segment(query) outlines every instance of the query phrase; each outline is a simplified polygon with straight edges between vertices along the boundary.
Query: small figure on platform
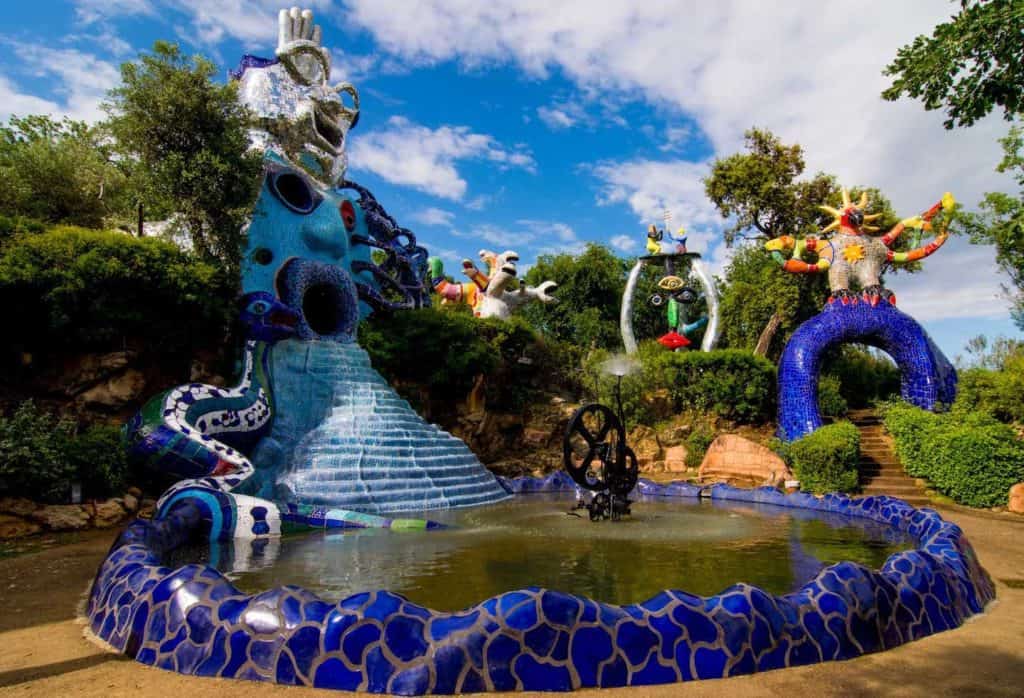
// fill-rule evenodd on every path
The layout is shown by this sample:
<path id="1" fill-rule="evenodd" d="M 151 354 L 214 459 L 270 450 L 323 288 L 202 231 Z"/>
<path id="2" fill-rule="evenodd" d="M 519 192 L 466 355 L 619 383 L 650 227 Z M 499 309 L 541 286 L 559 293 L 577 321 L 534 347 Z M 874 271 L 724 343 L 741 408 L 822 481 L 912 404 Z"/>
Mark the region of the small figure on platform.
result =
<path id="1" fill-rule="evenodd" d="M 514 308 L 530 300 L 537 300 L 543 303 L 557 302 L 556 298 L 549 294 L 558 286 L 554 281 L 546 281 L 535 287 L 527 286 L 524 281 L 519 281 L 518 288 L 512 290 L 517 278 L 518 254 L 512 250 L 497 254 L 488 250 L 481 250 L 479 254 L 488 267 L 488 273 L 484 274 L 468 259 L 462 260 L 463 272 L 471 281 L 467 283 L 456 283 L 448 281 L 444 275 L 443 262 L 435 256 L 428 260 L 432 288 L 440 295 L 443 303 L 463 302 L 470 306 L 477 317 L 497 317 L 507 320 Z"/>

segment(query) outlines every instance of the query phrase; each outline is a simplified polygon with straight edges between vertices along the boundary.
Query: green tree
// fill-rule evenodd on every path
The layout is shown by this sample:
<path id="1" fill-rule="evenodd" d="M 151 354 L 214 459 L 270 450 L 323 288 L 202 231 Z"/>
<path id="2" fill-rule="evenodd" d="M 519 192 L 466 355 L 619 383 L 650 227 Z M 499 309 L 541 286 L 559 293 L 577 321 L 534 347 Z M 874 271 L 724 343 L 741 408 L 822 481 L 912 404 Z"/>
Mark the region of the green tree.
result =
<path id="1" fill-rule="evenodd" d="M 710 176 L 704 180 L 706 194 L 724 218 L 734 219 L 733 225 L 724 231 L 726 243 L 732 245 L 736 238 L 772 238 L 784 234 L 799 236 L 811 234 L 830 222 L 830 217 L 816 207 L 838 197 L 838 188 L 833 176 L 818 173 L 809 180 L 797 179 L 805 172 L 805 163 L 801 146 L 784 144 L 771 132 L 754 128 L 745 133 L 746 152 L 718 159 L 713 163 Z"/>
<path id="2" fill-rule="evenodd" d="M 581 347 L 595 346 L 605 348 L 621 346 L 619 330 L 619 309 L 627 271 L 627 263 L 616 256 L 606 247 L 590 242 L 582 254 L 541 255 L 525 277 L 528 284 L 535 285 L 549 279 L 558 282 L 557 297 L 559 302 L 552 304 L 529 303 L 522 306 L 518 312 L 535 328 L 548 335 Z"/>
<path id="3" fill-rule="evenodd" d="M 937 25 L 930 36 L 920 35 L 909 44 L 899 49 L 895 59 L 882 72 L 894 78 L 892 85 L 881 94 L 886 100 L 896 100 L 904 95 L 921 100 L 927 110 L 944 108 L 947 116 L 945 128 L 971 125 L 997 107 L 1001 107 L 1005 118 L 1009 121 L 1024 112 L 1024 4 L 1019 0 L 961 0 L 960 11 L 949 21 Z"/>
<path id="4" fill-rule="evenodd" d="M 159 215 L 178 214 L 197 251 L 235 267 L 240 255 L 242 238 L 241 227 L 258 190 L 261 158 L 248 150 L 248 112 L 237 100 L 235 85 L 214 83 L 215 65 L 201 56 L 185 57 L 176 45 L 158 40 L 149 54 L 143 54 L 138 61 L 121 64 L 122 85 L 111 91 L 105 107 L 110 116 L 109 127 L 132 170 L 133 181 L 147 210 Z"/>
<path id="5" fill-rule="evenodd" d="M 6 125 L 0 127 L 0 212 L 9 216 L 24 216 L 42 221 L 100 227 L 105 218 L 124 206 L 125 177 L 115 160 L 111 141 L 100 127 L 92 127 L 83 122 L 66 119 L 58 121 L 44 115 L 11 117 Z"/>
<path id="6" fill-rule="evenodd" d="M 1001 140 L 1004 150 L 1004 158 L 996 170 L 1011 173 L 1020 188 L 1018 195 L 999 192 L 986 193 L 976 213 L 963 215 L 964 227 L 974 243 L 995 245 L 997 262 L 1002 270 L 1008 275 L 1015 289 L 1007 289 L 1012 297 L 1012 315 L 1017 326 L 1024 331 L 1024 129 L 1015 126 L 1006 137 Z"/>
<path id="7" fill-rule="evenodd" d="M 831 221 L 831 216 L 817 208 L 822 204 L 838 205 L 840 194 L 834 176 L 819 172 L 810 179 L 800 179 L 805 169 L 803 150 L 798 144 L 786 145 L 772 133 L 754 128 L 746 132 L 746 152 L 717 159 L 704 183 L 706 193 L 723 217 L 735 221 L 723 234 L 729 246 L 738 238 L 748 241 L 773 238 L 784 234 L 799 237 L 815 234 Z M 827 279 L 822 275 L 797 276 L 783 272 L 759 244 L 746 243 L 740 247 L 726 270 L 721 307 L 725 346 L 754 350 L 768 356 L 777 356 L 786 339 L 799 324 L 819 311 L 829 295 Z M 869 212 L 884 214 L 877 224 L 884 230 L 899 222 L 889 200 L 875 188 L 863 187 L 850 192 L 856 199 L 862 190 L 869 194 Z M 913 241 L 907 236 L 899 242 L 904 248 Z"/>

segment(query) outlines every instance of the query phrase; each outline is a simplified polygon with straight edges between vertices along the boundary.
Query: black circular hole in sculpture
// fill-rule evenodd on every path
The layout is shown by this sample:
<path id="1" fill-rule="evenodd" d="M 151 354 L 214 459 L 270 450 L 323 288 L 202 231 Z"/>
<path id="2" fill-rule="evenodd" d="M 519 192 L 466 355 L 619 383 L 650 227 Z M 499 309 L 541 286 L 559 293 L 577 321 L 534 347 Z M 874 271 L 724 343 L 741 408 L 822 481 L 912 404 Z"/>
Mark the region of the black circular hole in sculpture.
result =
<path id="1" fill-rule="evenodd" d="M 260 265 L 269 265 L 273 260 L 273 253 L 269 248 L 261 247 L 253 251 L 252 257 L 253 261 Z"/>
<path id="2" fill-rule="evenodd" d="M 316 201 L 312 190 L 303 178 L 293 173 L 285 172 L 274 177 L 274 186 L 279 196 L 284 203 L 297 212 L 302 213 L 310 213 L 315 207 Z"/>
<path id="3" fill-rule="evenodd" d="M 311 330 L 319 335 L 330 336 L 339 332 L 345 319 L 345 300 L 342 289 L 334 285 L 328 284 L 313 284 L 303 293 L 302 310 L 305 321 Z"/>

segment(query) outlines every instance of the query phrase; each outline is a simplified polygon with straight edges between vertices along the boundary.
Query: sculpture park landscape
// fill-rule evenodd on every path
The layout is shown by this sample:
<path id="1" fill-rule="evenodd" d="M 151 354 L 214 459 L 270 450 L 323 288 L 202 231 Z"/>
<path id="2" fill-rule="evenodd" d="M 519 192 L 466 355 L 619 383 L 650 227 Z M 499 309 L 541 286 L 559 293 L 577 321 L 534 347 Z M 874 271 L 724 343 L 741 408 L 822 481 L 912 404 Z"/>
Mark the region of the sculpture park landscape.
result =
<path id="1" fill-rule="evenodd" d="M 495 469 L 472 443 L 490 417 L 480 404 L 488 369 L 476 369 L 475 397 L 455 411 L 462 439 L 423 418 L 428 412 L 368 354 L 367 324 L 390 339 L 402 318 L 435 311 L 466 331 L 513 335 L 522 315 L 559 312 L 573 289 L 569 273 L 531 270 L 515 249 L 479 250 L 480 263 L 461 260 L 462 281 L 445 272 L 445 250 L 432 250 L 349 173 L 349 140 L 360 136 L 361 98 L 355 84 L 332 81 L 332 53 L 310 9 L 280 9 L 274 57 L 244 56 L 229 78 L 248 113 L 248 144 L 263 164 L 257 194 L 247 210 L 234 304 L 240 360 L 234 384 L 196 380 L 168 388 L 147 399 L 120 430 L 126 457 L 167 485 L 149 516 L 126 524 L 97 570 L 82 611 L 88 637 L 139 663 L 188 676 L 403 695 L 614 688 L 720 678 L 856 658 L 957 628 L 990 608 L 997 590 L 960 526 L 889 495 L 852 495 L 772 480 L 747 488 L 719 481 L 655 477 L 640 467 L 640 437 L 655 430 L 631 415 L 675 412 L 672 381 L 697 380 L 727 353 L 726 366 L 760 364 L 777 393 L 757 457 L 782 461 L 835 426 L 822 408 L 823 369 L 848 344 L 871 346 L 894 359 L 903 402 L 939 415 L 957 400 L 958 372 L 917 320 L 901 310 L 882 276 L 891 266 L 919 263 L 947 243 L 958 206 L 949 192 L 924 212 L 879 232 L 868 194 L 819 203 L 834 220 L 814 235 L 776 234 L 755 250 L 769 270 L 828 279 L 828 298 L 789 335 L 776 371 L 766 359 L 723 349 L 723 285 L 709 256 L 687 248 L 701 233 L 648 227 L 643 253 L 620 264 L 610 332 L 621 354 L 580 346 L 582 384 L 590 360 L 600 372 L 577 403 L 551 397 L 546 415 L 557 413 L 565 437 L 531 436 L 560 451 L 559 468 L 530 472 Z M 654 395 L 623 391 L 636 373 L 661 383 Z M 533 364 L 525 350 L 505 361 L 506 383 L 528 375 L 506 368 Z M 525 248 L 487 234 L 490 246 Z M 688 443 L 701 427 L 686 424 Z"/>

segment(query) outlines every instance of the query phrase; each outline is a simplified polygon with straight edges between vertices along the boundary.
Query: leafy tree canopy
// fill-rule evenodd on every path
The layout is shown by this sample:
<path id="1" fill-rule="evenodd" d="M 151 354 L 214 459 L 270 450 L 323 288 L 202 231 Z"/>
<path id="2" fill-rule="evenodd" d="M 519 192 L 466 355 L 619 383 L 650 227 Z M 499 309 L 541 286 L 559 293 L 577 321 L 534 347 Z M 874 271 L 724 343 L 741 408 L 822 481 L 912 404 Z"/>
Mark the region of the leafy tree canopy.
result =
<path id="1" fill-rule="evenodd" d="M 113 145 L 101 127 L 92 127 L 83 122 L 66 119 L 58 121 L 44 115 L 11 117 L 6 125 L 0 125 L 0 213 L 10 216 L 23 216 L 49 222 L 101 227 L 105 218 L 124 205 L 125 177 L 113 155 Z"/>
<path id="2" fill-rule="evenodd" d="M 894 77 L 893 84 L 881 94 L 886 100 L 896 100 L 904 95 L 921 100 L 927 110 L 944 108 L 947 116 L 945 128 L 971 125 L 997 107 L 1002 107 L 1004 118 L 1010 120 L 1024 112 L 1024 4 L 1018 0 L 962 0 L 960 12 L 949 21 L 936 26 L 931 36 L 921 35 L 898 50 L 896 57 L 883 71 L 885 75 Z"/>
<path id="3" fill-rule="evenodd" d="M 122 85 L 111 91 L 105 107 L 110 116 L 109 127 L 130 169 L 141 200 L 148 210 L 163 215 L 177 213 L 189 233 L 197 251 L 206 256 L 215 257 L 233 267 L 238 261 L 241 244 L 241 227 L 258 189 L 261 162 L 259 156 L 248 150 L 248 112 L 237 100 L 235 85 L 213 83 L 215 65 L 201 56 L 185 57 L 176 45 L 158 40 L 149 54 L 143 54 L 138 61 L 121 64 Z"/>

